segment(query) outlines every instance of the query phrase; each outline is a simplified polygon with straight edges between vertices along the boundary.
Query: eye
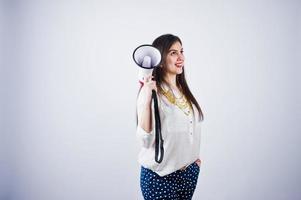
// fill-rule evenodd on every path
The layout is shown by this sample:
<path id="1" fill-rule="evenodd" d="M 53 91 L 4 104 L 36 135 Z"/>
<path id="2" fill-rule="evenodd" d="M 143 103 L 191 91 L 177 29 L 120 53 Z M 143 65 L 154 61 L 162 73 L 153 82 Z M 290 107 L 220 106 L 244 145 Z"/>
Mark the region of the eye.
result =
<path id="1" fill-rule="evenodd" d="M 172 50 L 171 55 L 175 55 L 176 53 L 177 52 L 173 51 Z"/>

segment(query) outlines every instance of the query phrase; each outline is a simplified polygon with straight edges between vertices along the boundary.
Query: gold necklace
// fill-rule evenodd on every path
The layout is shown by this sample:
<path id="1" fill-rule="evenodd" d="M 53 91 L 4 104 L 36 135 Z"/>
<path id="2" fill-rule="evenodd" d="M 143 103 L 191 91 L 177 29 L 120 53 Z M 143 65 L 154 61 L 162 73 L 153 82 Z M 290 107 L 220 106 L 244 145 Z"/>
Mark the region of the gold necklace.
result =
<path id="1" fill-rule="evenodd" d="M 179 108 L 187 115 L 189 115 L 192 109 L 191 110 L 191 106 L 188 102 L 185 96 L 181 92 L 181 96 L 177 98 L 175 96 L 171 90 L 169 90 L 165 91 L 163 88 L 159 87 L 159 89 L 163 95 L 167 98 L 169 102 L 175 105 Z"/>

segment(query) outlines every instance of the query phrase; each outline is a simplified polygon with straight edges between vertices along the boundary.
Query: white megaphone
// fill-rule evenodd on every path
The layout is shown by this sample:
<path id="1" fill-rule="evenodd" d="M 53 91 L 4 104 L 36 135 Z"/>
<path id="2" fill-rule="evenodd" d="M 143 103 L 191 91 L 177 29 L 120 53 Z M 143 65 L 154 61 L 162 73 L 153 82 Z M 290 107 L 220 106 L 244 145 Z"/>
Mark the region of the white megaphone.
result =
<path id="1" fill-rule="evenodd" d="M 145 78 L 146 77 L 152 74 L 154 68 L 158 66 L 160 64 L 161 60 L 161 54 L 159 50 L 153 46 L 151 45 L 146 44 L 139 46 L 134 50 L 133 54 L 133 58 L 136 64 L 140 67 L 138 75 L 138 78 L 140 82 L 143 82 Z"/>
<path id="2" fill-rule="evenodd" d="M 152 74 L 154 68 L 158 66 L 160 64 L 161 60 L 161 54 L 159 50 L 153 46 L 149 45 L 145 44 L 147 45 L 142 45 L 136 48 L 133 53 L 133 58 L 135 62 L 139 67 L 140 65 L 138 77 L 140 82 L 143 83 L 146 77 Z M 161 128 L 161 124 L 158 106 L 158 101 L 157 96 L 155 90 L 152 90 L 152 98 L 154 101 L 155 126 L 155 160 L 157 163 L 161 163 L 163 159 L 164 155 L 164 144 L 163 146 L 164 141 L 162 137 Z"/>

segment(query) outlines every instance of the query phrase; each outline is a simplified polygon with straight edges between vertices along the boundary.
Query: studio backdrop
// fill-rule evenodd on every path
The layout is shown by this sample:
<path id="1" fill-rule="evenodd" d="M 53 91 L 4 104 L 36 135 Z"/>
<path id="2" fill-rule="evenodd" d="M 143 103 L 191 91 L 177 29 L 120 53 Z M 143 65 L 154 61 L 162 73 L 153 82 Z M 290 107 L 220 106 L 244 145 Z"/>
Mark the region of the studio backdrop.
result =
<path id="1" fill-rule="evenodd" d="M 204 113 L 201 136 L 201 153 L 202 165 L 194 200 L 301 200 L 300 179 L 301 158 L 300 151 L 301 140 L 300 75 L 300 0 L 267 0 L 223 1 L 219 0 L 171 1 L 114 1 L 45 1 L 1 1 L 1 65 L 0 182 L 0 200 L 100 200 L 143 200 L 139 184 L 140 167 L 137 161 L 139 144 L 135 137 L 136 125 L 136 99 L 139 87 L 138 68 L 132 58 L 132 51 L 141 44 L 150 44 L 159 35 L 171 33 L 182 38 L 185 57 L 185 70 L 189 86 L 200 104 Z"/>

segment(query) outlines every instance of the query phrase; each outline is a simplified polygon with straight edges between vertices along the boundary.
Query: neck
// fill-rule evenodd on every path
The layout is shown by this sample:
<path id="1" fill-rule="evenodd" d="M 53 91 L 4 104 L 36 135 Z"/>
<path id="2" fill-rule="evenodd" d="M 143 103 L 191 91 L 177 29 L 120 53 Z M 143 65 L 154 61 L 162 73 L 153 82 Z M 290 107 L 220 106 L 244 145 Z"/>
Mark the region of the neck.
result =
<path id="1" fill-rule="evenodd" d="M 174 88 L 177 88 L 176 79 L 176 75 L 166 74 L 165 78 L 164 76 L 164 80 L 170 87 Z"/>

